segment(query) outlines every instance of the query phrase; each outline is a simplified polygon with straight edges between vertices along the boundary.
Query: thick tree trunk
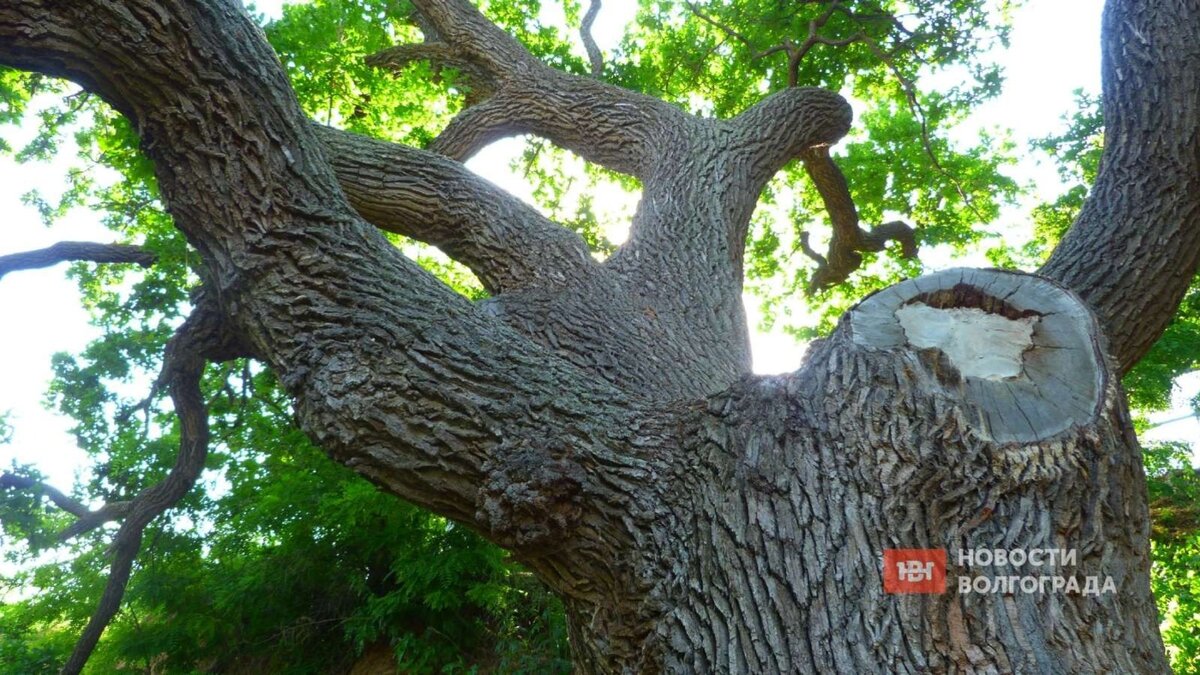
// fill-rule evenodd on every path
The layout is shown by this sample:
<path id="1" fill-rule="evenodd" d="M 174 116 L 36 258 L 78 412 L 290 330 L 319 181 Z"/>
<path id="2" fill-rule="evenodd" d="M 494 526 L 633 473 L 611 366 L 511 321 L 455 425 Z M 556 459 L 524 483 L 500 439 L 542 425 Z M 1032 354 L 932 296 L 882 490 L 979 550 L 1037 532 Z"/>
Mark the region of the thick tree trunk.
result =
<path id="1" fill-rule="evenodd" d="M 821 156 L 849 127 L 848 105 L 831 92 L 789 88 L 730 120 L 699 119 L 643 96 L 549 70 L 462 0 L 416 0 L 431 41 L 388 51 L 379 64 L 439 57 L 481 80 L 488 99 L 457 119 L 434 145 L 456 158 L 505 133 L 536 132 L 597 162 L 639 176 L 646 190 L 628 242 L 605 264 L 593 262 L 577 238 L 441 157 L 311 127 L 260 33 L 231 0 L 10 0 L 0 4 L 0 62 L 72 78 L 101 95 L 135 123 L 175 222 L 203 256 L 207 289 L 235 342 L 269 365 L 294 397 L 300 424 L 334 457 L 397 495 L 474 528 L 514 553 L 564 599 L 581 672 L 1163 672 L 1165 662 L 1149 585 L 1148 515 L 1140 458 L 1110 355 L 1137 352 L 1125 330 L 1117 330 L 1101 289 L 1013 273 L 958 270 L 906 282 L 864 300 L 794 375 L 749 377 L 740 270 L 747 221 L 761 187 L 786 161 Z M 402 257 L 371 225 L 434 242 L 476 271 L 496 297 L 473 306 Z M 893 549 L 929 549 L 949 555 L 946 592 L 919 596 L 884 592 Z M 1194 268 L 1197 243 L 1190 238 L 1154 259 L 1156 270 Z M 1160 311 L 1176 300 L 1122 294 L 1121 311 Z M 1049 549 L 1051 565 L 986 563 L 996 554 L 1038 556 Z M 1175 210 L 1194 214 L 1199 190 Z M 1139 171 L 1116 158 L 1105 170 Z M 1100 324 L 1075 292 L 1102 310 Z M 1168 33 L 1179 22 L 1147 23 Z"/>
<path id="2" fill-rule="evenodd" d="M 1095 322 L 1075 296 L 1044 280 L 1017 274 L 952 270 L 899 285 L 867 300 L 848 315 L 834 335 L 815 348 L 807 365 L 794 375 L 748 382 L 714 401 L 687 435 L 693 448 L 692 478 L 680 495 L 693 526 L 664 555 L 669 566 L 664 617 L 655 626 L 656 649 L 670 671 L 902 673 L 935 672 L 1163 672 L 1165 667 L 1148 580 L 1148 517 L 1138 448 L 1115 379 L 1109 377 Z M 880 575 L 885 549 L 945 549 L 949 556 L 947 593 L 931 595 L 887 595 Z M 980 565 L 995 551 L 1072 550 L 1078 559 L 1066 566 Z M 1094 592 L 1112 580 L 1108 593 L 1023 591 L 1021 584 L 1040 576 L 1095 578 Z M 959 591 L 957 577 L 990 579 L 987 593 Z M 982 550 L 969 565 L 959 555 Z"/>

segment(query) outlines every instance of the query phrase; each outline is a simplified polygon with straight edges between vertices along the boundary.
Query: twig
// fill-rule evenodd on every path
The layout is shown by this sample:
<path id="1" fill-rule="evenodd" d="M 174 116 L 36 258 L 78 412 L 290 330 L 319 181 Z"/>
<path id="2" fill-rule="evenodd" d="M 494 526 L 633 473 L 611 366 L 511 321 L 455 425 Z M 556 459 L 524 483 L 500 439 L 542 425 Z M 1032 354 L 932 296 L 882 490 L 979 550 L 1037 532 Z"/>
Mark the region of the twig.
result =
<path id="1" fill-rule="evenodd" d="M 590 5 L 582 21 L 580 32 L 581 37 L 589 58 L 592 77 L 599 79 L 602 75 L 604 66 L 603 55 L 592 35 L 591 30 L 601 8 L 601 0 L 591 0 Z"/>
<path id="2" fill-rule="evenodd" d="M 935 170 L 949 181 L 970 211 L 982 222 L 986 219 L 966 192 L 960 181 L 941 164 L 933 147 L 927 117 L 917 95 L 916 87 L 912 80 L 903 75 L 895 64 L 894 59 L 880 47 L 876 41 L 868 39 L 863 41 L 876 57 L 887 66 L 902 87 L 909 109 L 919 122 L 922 148 Z"/>

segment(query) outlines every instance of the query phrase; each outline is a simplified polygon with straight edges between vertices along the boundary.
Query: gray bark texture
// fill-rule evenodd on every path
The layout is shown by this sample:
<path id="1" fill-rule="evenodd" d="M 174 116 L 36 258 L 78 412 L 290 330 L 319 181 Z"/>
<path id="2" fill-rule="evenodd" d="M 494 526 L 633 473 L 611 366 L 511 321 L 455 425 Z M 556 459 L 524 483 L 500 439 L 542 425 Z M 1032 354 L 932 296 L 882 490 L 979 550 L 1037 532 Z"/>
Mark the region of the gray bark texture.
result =
<path id="1" fill-rule="evenodd" d="M 249 353 L 272 368 L 293 398 L 302 428 L 330 455 L 394 494 L 466 525 L 511 551 L 564 600 L 579 672 L 1044 673 L 1087 672 L 1156 673 L 1167 669 L 1149 585 L 1148 512 L 1141 459 L 1118 378 L 1162 332 L 1200 259 L 1197 64 L 1200 0 L 1111 0 L 1105 16 L 1105 114 L 1110 133 L 1101 177 L 1080 221 L 1040 275 L 956 269 L 905 282 L 863 300 L 794 374 L 753 378 L 741 294 L 745 233 L 760 190 L 786 162 L 805 158 L 834 210 L 846 185 L 824 150 L 849 130 L 850 108 L 836 93 L 789 87 L 729 120 L 698 119 L 660 101 L 542 65 L 465 0 L 416 0 L 428 41 L 394 48 L 371 59 L 384 68 L 426 58 L 454 66 L 473 79 L 477 99 L 426 152 L 318 127 L 305 118 L 268 43 L 234 0 L 3 0 L 0 4 L 0 63 L 68 78 L 101 96 L 135 124 L 175 223 L 203 258 L 205 360 Z M 458 162 L 495 138 L 535 133 L 600 165 L 638 177 L 645 189 L 627 242 L 604 263 L 593 260 L 580 238 L 467 171 Z M 1032 572 L 1113 580 L 1114 592 L 962 593 L 953 582 L 942 595 L 891 595 L 882 586 L 885 549 L 949 550 L 948 575 L 993 578 L 1030 575 L 1030 567 L 963 564 L 960 549 L 1075 550 L 1072 561 Z M 400 254 L 379 229 L 429 241 L 472 269 L 494 295 L 480 304 L 466 301 Z M 839 259 L 907 234 L 907 226 L 862 231 L 849 203 Z M 67 671 L 76 672 L 92 648 L 83 641 Z"/>

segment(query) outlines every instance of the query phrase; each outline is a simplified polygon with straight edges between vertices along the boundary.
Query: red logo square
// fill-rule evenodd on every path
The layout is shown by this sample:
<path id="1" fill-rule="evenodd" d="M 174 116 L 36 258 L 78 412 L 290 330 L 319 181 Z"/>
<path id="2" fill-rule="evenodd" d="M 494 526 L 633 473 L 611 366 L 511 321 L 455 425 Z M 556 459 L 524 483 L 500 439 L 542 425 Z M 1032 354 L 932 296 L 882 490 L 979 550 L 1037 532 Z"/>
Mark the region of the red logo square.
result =
<path id="1" fill-rule="evenodd" d="M 946 582 L 946 563 L 947 555 L 945 549 L 885 549 L 883 559 L 883 571 L 884 591 L 889 594 L 940 594 L 945 592 Z"/>

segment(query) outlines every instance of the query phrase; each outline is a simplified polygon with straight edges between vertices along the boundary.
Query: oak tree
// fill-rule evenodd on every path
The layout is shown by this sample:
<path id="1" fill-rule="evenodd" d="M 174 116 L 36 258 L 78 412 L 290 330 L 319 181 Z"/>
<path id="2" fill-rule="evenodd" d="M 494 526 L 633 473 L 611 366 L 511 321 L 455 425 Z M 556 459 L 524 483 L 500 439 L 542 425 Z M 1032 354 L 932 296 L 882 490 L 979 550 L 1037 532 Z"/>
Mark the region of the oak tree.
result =
<path id="1" fill-rule="evenodd" d="M 896 62 L 926 38 L 879 3 L 802 2 L 807 32 L 761 46 L 714 8 L 686 4 L 690 27 L 706 26 L 762 63 L 780 56 L 779 89 L 741 110 L 704 115 L 608 81 L 603 56 L 588 39 L 588 73 L 555 68 L 464 0 L 412 0 L 422 39 L 371 53 L 364 68 L 447 70 L 466 96 L 464 108 L 423 150 L 312 122 L 276 53 L 239 4 L 231 1 L 7 0 L 0 4 L 0 64 L 71 80 L 112 107 L 134 130 L 172 222 L 198 256 L 191 314 L 170 339 L 155 388 L 169 391 L 180 423 L 176 463 L 160 482 L 95 510 L 62 493 L 46 493 L 75 519 L 65 533 L 75 537 L 117 520 L 108 584 L 64 671 L 79 672 L 119 606 L 148 523 L 185 497 L 206 463 L 210 416 L 201 385 L 206 365 L 249 358 L 267 367 L 289 397 L 299 426 L 328 455 L 384 490 L 480 533 L 529 568 L 564 604 L 575 666 L 584 672 L 1160 672 L 1167 667 L 1150 585 L 1149 515 L 1142 459 L 1120 381 L 1165 331 L 1200 264 L 1197 67 L 1196 2 L 1110 0 L 1104 17 L 1104 156 L 1083 210 L 1038 272 L 956 269 L 906 280 L 871 295 L 845 313 L 794 374 L 752 377 L 742 290 L 752 215 L 768 182 L 798 159 L 832 225 L 822 252 L 803 237 L 812 293 L 843 283 L 878 251 L 912 258 L 922 231 L 901 220 L 867 221 L 852 196 L 853 180 L 830 151 L 854 124 L 848 102 L 831 89 L 805 86 L 805 59 L 813 50 L 854 46 L 899 83 L 918 148 L 938 164 L 921 100 Z M 532 134 L 641 185 L 628 239 L 598 260 L 588 240 L 464 169 L 462 162 L 496 139 Z M 885 549 L 947 549 L 949 574 L 1009 584 L 1010 593 L 887 594 L 880 571 Z M 1111 593 L 1022 592 L 1009 581 L 1028 572 L 1018 564 L 987 565 L 958 551 L 1070 550 L 1050 573 L 1111 583 Z M 477 276 L 487 298 L 469 299 L 404 256 L 384 232 L 432 244 Z M 62 259 L 151 263 L 140 248 L 68 244 L 0 261 L 0 273 Z M 9 473 L 4 488 L 32 488 L 33 480 Z M 373 114 L 368 96 L 344 118 Z"/>

